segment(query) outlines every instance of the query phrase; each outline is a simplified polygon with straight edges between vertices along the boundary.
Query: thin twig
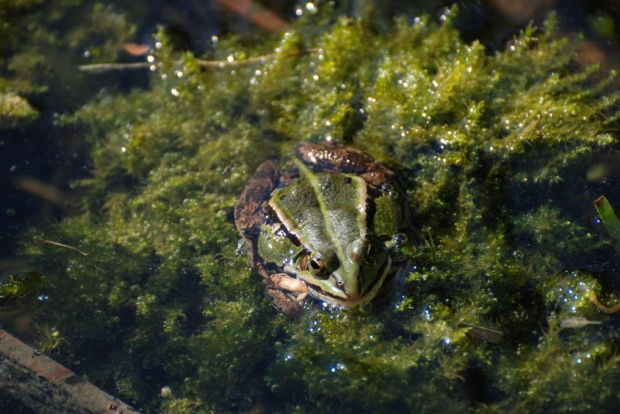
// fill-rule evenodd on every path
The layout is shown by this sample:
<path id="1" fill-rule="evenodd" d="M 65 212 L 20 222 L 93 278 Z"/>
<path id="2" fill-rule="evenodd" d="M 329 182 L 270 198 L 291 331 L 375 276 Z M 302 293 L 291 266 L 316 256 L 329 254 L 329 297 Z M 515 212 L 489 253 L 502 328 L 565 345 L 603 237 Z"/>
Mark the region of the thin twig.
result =
<path id="1" fill-rule="evenodd" d="M 221 60 L 223 61 L 196 59 L 195 62 L 199 67 L 208 68 L 224 68 L 239 67 L 249 65 L 274 59 L 278 57 L 289 58 L 311 54 L 320 53 L 321 49 L 309 49 L 300 51 L 286 53 L 281 55 L 279 54 L 269 54 L 241 60 Z M 144 62 L 136 62 L 132 63 L 108 63 L 84 65 L 77 66 L 80 70 L 92 73 L 102 73 L 121 70 L 146 69 L 150 67 L 154 63 Z M 183 61 L 174 61 L 174 65 L 182 65 Z"/>
<path id="2" fill-rule="evenodd" d="M 88 256 L 88 254 L 84 252 L 77 248 L 61 243 L 53 241 L 47 240 L 42 240 L 43 243 L 49 244 L 53 245 L 70 249 L 76 251 L 82 255 L 84 256 Z"/>
<path id="3" fill-rule="evenodd" d="M 102 73 L 120 70 L 143 69 L 148 68 L 151 64 L 147 62 L 137 62 L 133 63 L 105 63 L 99 64 L 81 65 L 77 67 L 83 71 L 95 73 Z"/>
<path id="4" fill-rule="evenodd" d="M 598 309 L 607 314 L 612 314 L 616 313 L 620 311 L 620 303 L 615 305 L 611 307 L 606 306 L 601 303 L 600 302 L 593 291 L 591 291 L 590 294 L 590 299 Z"/>
<path id="5" fill-rule="evenodd" d="M 18 189 L 51 202 L 63 208 L 75 207 L 78 203 L 76 199 L 66 194 L 49 184 L 32 177 L 18 177 L 12 180 L 12 184 Z"/>

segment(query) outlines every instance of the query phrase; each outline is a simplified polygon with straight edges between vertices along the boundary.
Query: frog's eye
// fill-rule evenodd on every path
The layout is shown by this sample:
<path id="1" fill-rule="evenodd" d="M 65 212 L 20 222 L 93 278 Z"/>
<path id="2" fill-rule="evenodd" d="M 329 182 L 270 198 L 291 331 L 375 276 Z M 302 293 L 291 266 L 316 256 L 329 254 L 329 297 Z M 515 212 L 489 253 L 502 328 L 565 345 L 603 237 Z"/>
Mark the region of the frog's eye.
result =
<path id="1" fill-rule="evenodd" d="M 377 250 L 373 243 L 367 242 L 366 242 L 364 246 L 364 256 L 366 260 L 374 258 L 377 253 Z"/>
<path id="2" fill-rule="evenodd" d="M 318 255 L 313 254 L 310 259 L 308 265 L 311 272 L 315 277 L 320 278 L 327 278 L 326 265 L 324 259 Z"/>
<path id="3" fill-rule="evenodd" d="M 376 241 L 372 240 L 365 240 L 362 248 L 363 256 L 363 261 L 367 264 L 373 263 L 376 260 L 382 249 L 381 245 L 379 245 Z"/>
<path id="4" fill-rule="evenodd" d="M 350 261 L 354 263 L 360 263 L 364 262 L 367 263 L 372 262 L 380 251 L 381 247 L 378 247 L 377 243 L 373 240 L 366 240 L 358 239 L 350 243 L 347 247 L 347 255 Z"/>

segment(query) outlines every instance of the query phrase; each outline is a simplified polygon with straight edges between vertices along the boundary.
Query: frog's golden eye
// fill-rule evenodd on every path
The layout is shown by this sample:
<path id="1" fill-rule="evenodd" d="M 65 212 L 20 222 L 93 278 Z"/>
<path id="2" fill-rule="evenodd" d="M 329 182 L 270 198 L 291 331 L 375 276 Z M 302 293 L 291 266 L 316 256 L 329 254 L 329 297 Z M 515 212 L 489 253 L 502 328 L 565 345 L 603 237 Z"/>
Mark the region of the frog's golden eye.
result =
<path id="1" fill-rule="evenodd" d="M 325 262 L 321 256 L 315 254 L 311 256 L 309 261 L 308 266 L 311 272 L 315 277 L 320 278 L 327 278 L 326 266 Z"/>

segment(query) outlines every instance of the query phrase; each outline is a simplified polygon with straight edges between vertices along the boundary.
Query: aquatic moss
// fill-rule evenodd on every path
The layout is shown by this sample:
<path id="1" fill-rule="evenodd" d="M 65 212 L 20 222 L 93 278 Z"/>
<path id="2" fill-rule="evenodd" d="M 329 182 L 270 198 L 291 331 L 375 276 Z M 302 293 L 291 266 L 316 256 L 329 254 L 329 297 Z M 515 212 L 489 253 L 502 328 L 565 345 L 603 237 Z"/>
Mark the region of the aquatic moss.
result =
<path id="1" fill-rule="evenodd" d="M 25 99 L 18 95 L 11 93 L 6 93 L 4 94 L 0 93 L 0 127 L 13 127 L 19 124 L 28 122 L 34 119 L 38 116 L 37 112 Z"/>
<path id="2" fill-rule="evenodd" d="M 56 0 L 52 1 L 32 0 L 7 0 L 0 3 L 0 38 L 3 42 L 0 46 L 0 93 L 16 93 L 37 96 L 40 102 L 42 94 L 54 95 L 50 101 L 56 104 L 66 104 L 71 99 L 83 101 L 93 87 L 81 82 L 76 66 L 80 63 L 115 60 L 121 55 L 123 43 L 130 39 L 135 29 L 124 16 L 116 11 L 112 5 L 101 2 L 87 2 L 79 0 Z"/>
<path id="3" fill-rule="evenodd" d="M 93 176 L 78 184 L 86 193 L 82 213 L 28 234 L 23 241 L 23 257 L 43 267 L 43 300 L 34 301 L 41 334 L 56 332 L 56 356 L 88 376 L 92 381 L 147 411 L 182 412 L 262 411 L 342 412 L 501 412 L 516 407 L 527 412 L 609 410 L 618 405 L 617 328 L 587 298 L 591 292 L 611 294 L 603 268 L 585 268 L 588 257 L 614 258 L 608 239 L 588 229 L 581 213 L 591 206 L 581 191 L 589 155 L 616 145 L 617 97 L 608 79 L 597 84 L 591 76 L 595 69 L 579 71 L 573 63 L 579 38 L 560 38 L 551 17 L 543 28 L 528 27 L 503 50 L 489 56 L 480 43 L 463 43 L 452 22 L 456 10 L 446 10 L 438 23 L 427 17 L 396 21 L 388 32 L 378 33 L 357 19 L 307 19 L 281 37 L 249 47 L 240 39 L 222 39 L 208 58 L 223 61 L 219 68 L 201 69 L 194 55 L 175 53 L 164 33 L 158 34 L 149 88 L 124 94 L 105 93 L 61 122 L 87 126 Z M 398 167 L 407 182 L 412 211 L 426 241 L 416 249 L 395 299 L 379 307 L 346 312 L 309 305 L 301 319 L 290 319 L 277 312 L 262 295 L 261 284 L 244 255 L 239 256 L 232 214 L 234 202 L 259 162 L 287 156 L 296 142 L 328 138 L 353 144 Z M 559 321 L 579 315 L 605 324 L 559 330 Z M 504 339 L 494 345 L 468 326 L 501 331 Z M 264 59 L 230 66 L 229 62 L 262 55 Z M 45 242 L 46 239 L 72 246 L 80 251 Z M 564 199 L 588 208 L 571 209 Z"/>

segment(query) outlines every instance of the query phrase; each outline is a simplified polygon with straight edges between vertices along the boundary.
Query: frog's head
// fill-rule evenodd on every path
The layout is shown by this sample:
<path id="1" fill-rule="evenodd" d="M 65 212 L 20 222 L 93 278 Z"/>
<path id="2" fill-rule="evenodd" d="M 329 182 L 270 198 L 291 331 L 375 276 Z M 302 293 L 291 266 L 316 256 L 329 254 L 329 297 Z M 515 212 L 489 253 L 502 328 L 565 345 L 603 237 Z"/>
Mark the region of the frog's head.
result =
<path id="1" fill-rule="evenodd" d="M 298 271 L 297 276 L 306 283 L 312 295 L 327 302 L 347 307 L 353 307 L 371 301 L 376 295 L 382 285 L 391 266 L 391 258 L 385 245 L 380 240 L 370 237 L 362 239 L 357 239 L 347 245 L 343 252 L 333 249 L 319 248 L 299 257 L 297 264 Z"/>

